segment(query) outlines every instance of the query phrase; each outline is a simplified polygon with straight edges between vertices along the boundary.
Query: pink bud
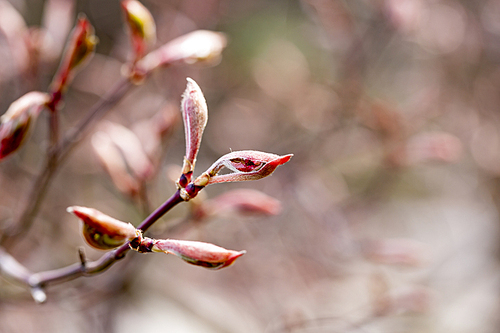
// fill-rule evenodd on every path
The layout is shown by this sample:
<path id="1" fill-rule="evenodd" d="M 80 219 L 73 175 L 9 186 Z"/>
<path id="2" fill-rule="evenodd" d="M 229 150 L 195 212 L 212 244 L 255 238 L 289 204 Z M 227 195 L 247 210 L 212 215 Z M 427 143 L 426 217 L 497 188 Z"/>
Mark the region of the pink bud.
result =
<path id="1" fill-rule="evenodd" d="M 228 250 L 218 246 L 208 243 L 193 241 L 166 239 L 168 240 L 155 240 L 152 249 L 153 252 L 164 252 L 168 254 L 174 254 L 190 264 L 196 265 L 212 269 L 219 269 L 230 266 L 236 259 L 246 253 L 246 251 L 239 251 Z"/>
<path id="2" fill-rule="evenodd" d="M 183 62 L 189 64 L 201 64 L 216 65 L 220 61 L 222 52 L 227 43 L 227 39 L 224 34 L 217 32 L 202 30 L 198 30 L 176 38 L 160 48 L 146 55 L 140 63 L 140 65 L 146 72 L 150 72 L 160 66 L 166 66 L 178 62 Z"/>
<path id="3" fill-rule="evenodd" d="M 31 125 L 36 119 L 43 108 L 50 100 L 49 95 L 41 92 L 29 92 L 12 103 L 4 115 L 0 117 L 0 160 L 1 160 L 18 149 L 21 145 L 29 132 Z"/>
<path id="4" fill-rule="evenodd" d="M 131 37 L 132 46 L 134 53 L 134 58 L 133 63 L 134 63 L 143 57 L 146 51 L 148 44 L 153 44 L 156 39 L 156 28 L 154 20 L 150 12 L 139 1 L 133 0 L 125 0 L 121 2 L 122 9 L 124 10 L 126 20 Z"/>
<path id="5" fill-rule="evenodd" d="M 189 182 L 191 173 L 192 173 L 196 161 L 196 157 L 201 144 L 202 135 L 208 120 L 208 108 L 203 94 L 200 88 L 195 81 L 190 78 L 187 78 L 188 83 L 182 99 L 181 106 L 183 117 L 185 131 L 186 147 L 186 152 L 183 170 L 184 175 L 189 175 L 187 180 L 185 183 Z"/>
<path id="6" fill-rule="evenodd" d="M 204 213 L 213 216 L 234 213 L 241 213 L 265 215 L 277 215 L 281 210 L 281 205 L 280 201 L 259 191 L 250 189 L 238 189 L 236 190 L 229 191 L 210 200 L 208 200 L 202 203 L 200 208 Z"/>
<path id="7" fill-rule="evenodd" d="M 61 63 L 52 83 L 51 90 L 55 93 L 59 94 L 66 89 L 67 86 L 75 74 L 77 68 L 90 59 L 94 52 L 98 40 L 94 33 L 94 29 L 88 20 L 84 15 L 79 15 L 77 23 L 71 34 L 65 49 Z"/>
<path id="8" fill-rule="evenodd" d="M 67 208 L 68 213 L 72 213 L 80 219 L 83 223 L 83 236 L 89 245 L 97 249 L 106 250 L 112 249 L 122 245 L 127 241 L 135 238 L 140 234 L 132 224 L 117 220 L 95 209 L 78 206 L 72 206 Z"/>
<path id="9" fill-rule="evenodd" d="M 238 151 L 232 152 L 223 156 L 218 160 L 203 174 L 195 180 L 195 185 L 203 186 L 216 183 L 242 181 L 257 180 L 265 177 L 271 174 L 279 166 L 288 162 L 294 154 L 281 156 L 269 153 L 247 150 L 249 151 Z M 218 175 L 219 171 L 225 167 L 233 172 L 226 174 Z M 207 179 L 208 174 L 208 182 L 204 184 Z"/>

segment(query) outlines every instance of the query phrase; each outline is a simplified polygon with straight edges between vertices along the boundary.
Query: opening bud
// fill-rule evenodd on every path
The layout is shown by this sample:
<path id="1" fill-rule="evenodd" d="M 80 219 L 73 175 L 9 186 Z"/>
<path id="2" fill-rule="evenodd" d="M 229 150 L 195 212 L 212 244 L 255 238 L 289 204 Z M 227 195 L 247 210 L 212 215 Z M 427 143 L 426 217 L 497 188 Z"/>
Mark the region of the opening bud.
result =
<path id="1" fill-rule="evenodd" d="M 148 45 L 154 44 L 156 40 L 156 28 L 154 20 L 147 8 L 138 1 L 134 0 L 126 0 L 121 2 L 121 6 L 125 14 L 125 18 L 129 29 L 134 56 L 133 63 L 135 63 L 144 56 Z"/>
<path id="2" fill-rule="evenodd" d="M 29 92 L 12 103 L 4 115 L 0 116 L 0 160 L 1 160 L 18 149 L 24 141 L 28 134 L 32 123 L 34 122 L 45 105 L 49 102 L 50 98 L 49 95 L 41 92 Z"/>
<path id="3" fill-rule="evenodd" d="M 75 27 L 72 31 L 66 46 L 61 63 L 51 87 L 52 91 L 57 93 L 61 93 L 65 90 L 75 74 L 78 67 L 80 67 L 90 59 L 94 52 L 98 39 L 94 34 L 94 28 L 83 14 L 80 14 Z"/>
<path id="4" fill-rule="evenodd" d="M 294 154 L 285 155 L 281 156 L 269 153 L 247 150 L 249 151 L 238 151 L 232 152 L 223 156 L 218 160 L 203 174 L 194 181 L 195 186 L 199 180 L 206 178 L 207 174 L 210 177 L 207 185 L 216 183 L 229 182 L 256 180 L 263 178 L 273 173 L 277 167 L 288 162 Z M 231 172 L 227 174 L 217 174 L 225 167 Z"/>
<path id="5" fill-rule="evenodd" d="M 109 250 L 123 245 L 126 241 L 134 239 L 140 235 L 140 231 L 135 228 L 132 224 L 117 220 L 95 209 L 78 206 L 72 206 L 67 208 L 68 213 L 72 213 L 80 219 L 83 223 L 82 229 L 83 237 L 89 245 L 97 249 L 104 250 Z"/>
<path id="6" fill-rule="evenodd" d="M 219 269 L 230 266 L 239 257 L 246 253 L 246 251 L 238 251 L 228 250 L 213 244 L 203 242 L 167 239 L 168 240 L 155 240 L 152 248 L 152 252 L 164 252 L 168 254 L 173 254 L 191 264 L 211 269 Z"/>

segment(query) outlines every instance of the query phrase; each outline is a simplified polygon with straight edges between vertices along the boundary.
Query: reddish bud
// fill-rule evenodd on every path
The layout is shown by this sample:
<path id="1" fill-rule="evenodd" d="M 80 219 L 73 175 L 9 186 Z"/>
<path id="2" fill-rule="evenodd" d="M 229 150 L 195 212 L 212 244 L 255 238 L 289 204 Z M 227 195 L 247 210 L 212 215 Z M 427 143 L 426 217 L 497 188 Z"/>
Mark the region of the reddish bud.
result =
<path id="1" fill-rule="evenodd" d="M 129 240 L 136 238 L 140 233 L 132 224 L 117 220 L 95 209 L 91 208 L 76 206 L 67 207 L 68 212 L 73 214 L 83 221 L 83 226 L 82 230 L 84 238 L 89 245 L 97 249 L 105 250 L 109 250 L 120 246 Z"/>
<path id="2" fill-rule="evenodd" d="M 197 185 L 206 182 L 206 174 L 209 178 L 207 185 L 216 183 L 241 181 L 256 180 L 263 178 L 271 174 L 279 166 L 288 162 L 293 155 L 292 154 L 281 156 L 269 153 L 250 151 L 240 151 L 232 152 L 223 156 L 218 160 L 203 174 L 195 180 L 194 184 Z M 224 167 L 233 172 L 228 174 L 218 175 L 219 171 Z"/>
<path id="3" fill-rule="evenodd" d="M 148 54 L 140 61 L 140 65 L 146 72 L 150 72 L 160 66 L 166 66 L 178 62 L 183 62 L 189 64 L 215 65 L 220 62 L 222 51 L 225 47 L 227 43 L 227 39 L 224 34 L 217 32 L 202 30 L 198 30 L 177 38 L 171 41 L 160 48 Z"/>
<path id="4" fill-rule="evenodd" d="M 32 123 L 34 122 L 43 108 L 50 100 L 49 95 L 41 92 L 29 92 L 12 103 L 4 115 L 0 117 L 0 160 L 1 160 L 18 149 L 24 141 L 28 134 Z"/>
<path id="5" fill-rule="evenodd" d="M 208 243 L 193 241 L 166 239 L 168 240 L 155 240 L 152 249 L 153 252 L 164 252 L 168 254 L 173 254 L 179 257 L 185 261 L 191 264 L 204 267 L 211 269 L 219 269 L 230 266 L 236 259 L 246 253 L 246 251 L 239 251 L 228 250 L 218 246 Z"/>
<path id="6" fill-rule="evenodd" d="M 60 93 L 64 91 L 76 72 L 76 69 L 81 66 L 90 59 L 94 52 L 98 40 L 94 33 L 94 29 L 88 20 L 84 15 L 79 15 L 79 17 L 76 25 L 72 32 L 65 49 L 61 63 L 51 87 L 52 91 L 56 93 Z"/>
<path id="7" fill-rule="evenodd" d="M 150 12 L 139 1 L 131 0 L 126 0 L 121 2 L 121 6 L 124 11 L 127 24 L 129 29 L 134 55 L 133 63 L 134 63 L 143 57 L 149 44 L 154 44 L 156 37 L 156 28 L 154 20 Z"/>

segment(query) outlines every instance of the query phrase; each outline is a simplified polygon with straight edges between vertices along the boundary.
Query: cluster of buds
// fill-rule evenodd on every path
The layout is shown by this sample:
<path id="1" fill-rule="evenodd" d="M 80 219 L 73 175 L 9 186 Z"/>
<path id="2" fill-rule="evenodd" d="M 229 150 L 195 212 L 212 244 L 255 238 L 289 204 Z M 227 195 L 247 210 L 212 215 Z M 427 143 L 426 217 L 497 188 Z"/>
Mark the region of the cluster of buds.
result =
<path id="1" fill-rule="evenodd" d="M 245 251 L 238 251 L 228 250 L 212 244 L 203 242 L 166 239 L 154 239 L 142 236 L 142 232 L 134 227 L 132 224 L 117 220 L 95 209 L 91 208 L 76 206 L 72 206 L 67 209 L 68 212 L 72 213 L 80 219 L 82 223 L 82 234 L 87 243 L 94 248 L 101 250 L 110 250 L 121 246 L 128 242 L 130 248 L 140 253 L 161 252 L 175 255 L 188 263 L 199 266 L 212 269 L 219 269 L 230 266 L 237 258 L 245 254 Z"/>
<path id="2" fill-rule="evenodd" d="M 242 151 L 232 152 L 221 157 L 208 169 L 193 181 L 193 173 L 202 137 L 208 118 L 208 109 L 202 91 L 195 81 L 189 78 L 182 100 L 181 107 L 184 122 L 186 139 L 186 152 L 181 176 L 177 182 L 180 197 L 186 202 L 195 197 L 201 189 L 210 184 L 261 179 L 269 175 L 279 166 L 289 161 L 292 155 L 281 156 L 257 151 Z M 176 255 L 188 263 L 208 268 L 217 269 L 229 266 L 245 252 L 228 250 L 214 245 L 202 242 L 166 239 L 162 240 L 143 237 L 142 232 L 128 223 L 116 220 L 94 209 L 74 206 L 67 210 L 82 219 L 84 239 L 92 246 L 104 250 L 115 248 L 129 242 L 130 248 L 142 253 L 153 252 L 163 252 Z M 139 177 L 146 179 L 150 169 L 150 164 L 139 163 L 141 159 L 136 154 L 141 144 L 132 132 L 119 125 L 108 123 L 105 131 L 96 133 L 93 139 L 94 148 L 102 157 L 102 161 L 115 161 L 106 165 L 111 175 L 116 174 L 122 183 L 127 179 L 125 173 L 121 176 L 116 171 L 119 167 L 115 160 L 120 160 Z M 280 209 L 279 202 L 255 191 L 246 190 L 219 199 L 214 199 L 212 203 L 220 208 L 220 212 L 226 210 L 243 210 L 265 214 L 276 214 Z M 218 214 L 218 212 L 200 206 L 200 215 Z M 218 174 L 224 167 L 231 171 L 226 174 Z"/>
<path id="3" fill-rule="evenodd" d="M 193 79 L 188 78 L 188 84 L 183 96 L 181 107 L 184 122 L 186 141 L 186 153 L 182 170 L 182 174 L 177 183 L 178 187 L 181 191 L 181 197 L 186 201 L 194 198 L 201 189 L 208 185 L 218 183 L 257 180 L 263 178 L 272 174 L 277 167 L 289 161 L 293 155 L 292 154 L 281 156 L 269 153 L 248 150 L 231 152 L 218 159 L 209 169 L 204 172 L 192 182 L 191 181 L 195 165 L 196 159 L 200 146 L 203 132 L 207 122 L 208 114 L 205 98 L 200 88 Z M 219 175 L 219 173 L 223 168 L 227 168 L 231 173 Z"/>
<path id="4" fill-rule="evenodd" d="M 186 149 L 181 175 L 177 181 L 179 192 L 177 197 L 187 201 L 197 196 L 199 191 L 210 184 L 261 179 L 271 174 L 279 166 L 289 161 L 292 155 L 281 156 L 273 154 L 254 151 L 232 152 L 223 156 L 197 178 L 193 180 L 193 174 L 203 134 L 208 118 L 208 107 L 204 96 L 198 84 L 192 79 L 188 77 L 187 86 L 182 98 L 181 109 L 185 129 Z M 123 0 L 122 6 L 129 29 L 133 51 L 133 58 L 127 66 L 126 76 L 133 82 L 140 83 L 144 77 L 154 69 L 175 63 L 200 64 L 216 64 L 220 59 L 221 53 L 227 42 L 223 34 L 207 31 L 196 31 L 176 39 L 156 50 L 146 54 L 147 46 L 155 40 L 155 26 L 151 13 L 136 0 Z M 68 212 L 75 214 L 82 222 L 83 235 L 88 244 L 98 249 L 109 250 L 128 244 L 130 248 L 140 253 L 161 252 L 175 255 L 191 264 L 213 269 L 219 269 L 230 265 L 246 252 L 228 250 L 212 244 L 202 242 L 168 239 L 154 239 L 142 236 L 142 230 L 136 229 L 132 224 L 120 221 L 91 208 L 74 206 L 68 208 Z M 92 143 L 102 162 L 118 188 L 132 196 L 138 192 L 137 182 L 142 183 L 149 179 L 153 172 L 154 166 L 139 139 L 133 132 L 118 124 L 108 123 L 103 126 L 103 130 L 94 135 Z M 276 214 L 280 209 L 279 202 L 264 195 L 259 195 L 251 191 L 243 191 L 237 195 L 220 199 L 220 204 L 214 199 L 212 203 L 220 206 L 219 212 L 237 210 L 256 212 L 263 214 Z M 67 64 L 63 62 L 55 91 L 62 91 L 70 72 L 74 67 L 72 63 Z M 81 50 L 86 50 L 95 44 L 87 43 L 92 33 L 82 21 L 74 36 L 85 36 L 82 43 L 88 47 Z M 204 207 L 201 214 L 210 215 L 219 213 Z M 224 167 L 231 171 L 226 174 L 219 174 Z"/>

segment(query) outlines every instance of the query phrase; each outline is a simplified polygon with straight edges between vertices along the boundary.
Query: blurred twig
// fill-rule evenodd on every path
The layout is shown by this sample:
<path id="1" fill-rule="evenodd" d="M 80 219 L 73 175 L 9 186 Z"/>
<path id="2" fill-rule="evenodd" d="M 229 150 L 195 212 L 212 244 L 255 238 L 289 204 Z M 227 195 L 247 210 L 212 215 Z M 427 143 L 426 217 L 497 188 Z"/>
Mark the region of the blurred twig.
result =
<path id="1" fill-rule="evenodd" d="M 26 206 L 14 226 L 4 233 L 0 239 L 0 245 L 7 246 L 13 243 L 30 228 L 45 197 L 52 179 L 57 171 L 71 151 L 82 140 L 91 124 L 100 119 L 115 105 L 120 101 L 133 85 L 128 78 L 124 78 L 119 81 L 88 111 L 87 116 L 80 121 L 80 123 L 67 133 L 58 147 L 57 144 L 51 144 L 52 150 L 48 153 L 46 165 L 43 170 L 34 181 L 33 186 L 29 194 Z M 51 117 L 51 122 L 56 121 Z"/>

